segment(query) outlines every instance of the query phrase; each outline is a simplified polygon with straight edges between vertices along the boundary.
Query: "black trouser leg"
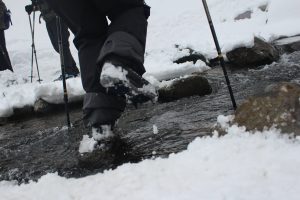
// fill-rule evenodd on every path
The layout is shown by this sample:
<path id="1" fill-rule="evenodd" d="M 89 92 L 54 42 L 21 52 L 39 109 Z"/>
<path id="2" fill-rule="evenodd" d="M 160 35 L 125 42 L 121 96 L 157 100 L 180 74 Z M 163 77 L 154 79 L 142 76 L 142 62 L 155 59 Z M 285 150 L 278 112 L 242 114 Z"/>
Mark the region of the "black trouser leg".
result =
<path id="1" fill-rule="evenodd" d="M 0 30 L 0 71 L 6 70 L 8 69 L 12 71 L 13 71 L 11 63 L 6 47 L 5 37 L 4 30 Z"/>
<path id="2" fill-rule="evenodd" d="M 102 87 L 99 80 L 100 76 L 99 70 L 96 64 L 96 61 L 100 51 L 107 36 L 108 25 L 106 20 L 106 16 L 100 13 L 95 6 L 88 1 L 84 0 L 47 0 L 49 4 L 64 21 L 74 34 L 75 38 L 74 43 L 78 51 L 81 70 L 82 81 L 83 87 L 87 93 L 85 96 L 83 109 L 85 122 L 93 126 L 95 125 L 113 123 L 118 118 L 124 110 L 126 104 L 124 99 L 119 97 L 107 95 L 106 93 L 106 89 Z"/>
<path id="3" fill-rule="evenodd" d="M 147 28 L 147 18 L 145 15 L 144 5 L 143 0 L 103 0 L 105 1 L 97 0 L 92 0 L 97 6 L 99 10 L 105 13 L 109 18 L 111 22 L 108 31 L 106 40 L 99 56 L 98 61 L 99 66 L 102 66 L 106 59 L 107 58 L 112 55 L 114 56 L 121 57 L 123 61 L 127 67 L 131 67 L 135 71 L 141 75 L 145 72 L 144 65 L 143 67 Z"/>
<path id="4" fill-rule="evenodd" d="M 84 100 L 84 111 L 85 117 L 91 125 L 113 122 L 118 118 L 125 107 L 125 99 L 119 97 L 107 95 L 106 90 L 100 84 L 100 73 L 102 64 L 112 56 L 128 61 L 130 65 L 127 67 L 131 67 L 138 73 L 143 74 L 145 70 L 143 66 L 146 36 L 147 23 L 143 5 L 143 0 L 47 0 L 48 3 L 65 22 L 75 35 L 74 45 L 78 48 L 83 87 L 87 93 Z M 112 22 L 109 27 L 105 16 L 108 16 Z M 97 58 L 99 63 L 96 64 Z"/>
<path id="5" fill-rule="evenodd" d="M 66 25 L 62 22 L 61 24 L 62 40 L 63 51 L 63 55 L 65 66 L 65 70 L 67 74 L 71 74 L 76 75 L 80 72 L 76 66 L 76 62 L 74 60 L 70 51 L 69 38 L 70 35 L 68 29 Z M 54 49 L 55 49 L 55 51 L 59 53 L 58 37 L 56 20 L 54 19 L 50 21 L 46 21 L 46 26 L 48 33 L 50 39 Z"/>
<path id="6" fill-rule="evenodd" d="M 78 51 L 81 73 L 83 87 L 86 92 L 91 92 L 96 93 L 101 92 L 105 92 L 105 90 L 100 84 L 99 76 L 100 76 L 99 72 L 97 68 L 96 61 L 98 56 L 106 37 L 108 27 L 105 15 L 99 13 L 95 5 L 91 4 L 89 0 L 46 0 L 49 4 L 64 21 L 74 34 L 75 38 L 74 43 Z"/>

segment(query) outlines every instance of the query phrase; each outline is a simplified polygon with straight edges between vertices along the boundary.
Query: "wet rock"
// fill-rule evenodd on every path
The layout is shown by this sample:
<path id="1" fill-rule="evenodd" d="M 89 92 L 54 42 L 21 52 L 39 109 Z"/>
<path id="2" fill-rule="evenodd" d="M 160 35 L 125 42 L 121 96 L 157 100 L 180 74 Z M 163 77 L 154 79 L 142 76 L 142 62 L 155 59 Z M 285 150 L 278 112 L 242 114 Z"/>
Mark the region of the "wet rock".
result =
<path id="1" fill-rule="evenodd" d="M 0 117 L 0 126 L 3 125 L 7 124 L 8 120 L 8 118 L 2 117 Z"/>
<path id="2" fill-rule="evenodd" d="M 218 57 L 214 57 L 216 58 L 213 58 L 209 60 L 210 66 L 211 67 L 217 66 L 220 65 L 220 58 Z"/>
<path id="3" fill-rule="evenodd" d="M 275 61 L 279 60 L 279 52 L 271 45 L 261 39 L 260 39 L 256 37 L 254 39 L 254 46 L 250 48 L 246 47 L 242 47 L 235 49 L 231 51 L 226 54 L 229 61 L 231 63 L 235 66 L 243 68 L 245 67 L 250 68 L 255 68 L 262 65 L 270 64 Z"/>
<path id="4" fill-rule="evenodd" d="M 159 89 L 159 97 L 158 101 L 161 102 L 168 102 L 180 99 L 186 97 L 188 97 L 196 95 L 203 96 L 211 93 L 212 89 L 207 79 L 203 77 L 195 75 L 186 78 L 182 78 L 174 81 L 170 86 L 162 87 L 164 88 Z"/>
<path id="5" fill-rule="evenodd" d="M 247 100 L 241 105 L 239 107 L 236 112 L 236 116 L 234 122 L 238 123 L 241 126 L 245 126 L 249 130 L 263 130 L 266 126 L 266 128 L 270 128 L 275 125 L 277 128 L 281 129 L 283 133 L 293 133 L 296 135 L 300 135 L 300 104 L 299 100 L 300 96 L 300 85 L 292 83 L 281 83 L 277 85 L 271 85 L 266 88 L 266 93 L 256 96 L 251 97 Z"/>
<path id="6" fill-rule="evenodd" d="M 279 51 L 281 54 L 286 53 L 291 53 L 296 51 L 300 51 L 300 36 L 295 36 L 293 37 L 283 38 L 276 40 L 273 42 L 275 46 Z"/>
<path id="7" fill-rule="evenodd" d="M 186 48 L 182 49 L 178 49 L 181 51 L 187 50 L 189 55 L 181 57 L 173 62 L 179 64 L 187 62 L 193 62 L 194 64 L 199 60 L 200 60 L 207 64 L 206 65 L 210 66 L 209 62 L 206 58 L 205 56 L 198 52 L 197 52 L 194 50 L 190 48 Z M 179 48 L 178 46 L 175 47 Z"/>
<path id="8" fill-rule="evenodd" d="M 53 110 L 54 106 L 50 104 L 49 103 L 42 99 L 38 99 L 34 104 L 34 112 L 39 113 L 45 113 L 49 112 Z"/>
<path id="9" fill-rule="evenodd" d="M 265 5 L 262 5 L 258 7 L 261 11 L 266 12 L 268 11 L 268 4 L 263 4 Z"/>
<path id="10" fill-rule="evenodd" d="M 27 114 L 32 114 L 33 112 L 33 107 L 31 106 L 25 106 L 21 108 L 14 108 L 13 112 L 15 117 L 29 115 Z"/>
<path id="11" fill-rule="evenodd" d="M 252 11 L 247 11 L 245 12 L 240 14 L 235 17 L 234 20 L 235 20 L 250 19 L 252 14 Z"/>

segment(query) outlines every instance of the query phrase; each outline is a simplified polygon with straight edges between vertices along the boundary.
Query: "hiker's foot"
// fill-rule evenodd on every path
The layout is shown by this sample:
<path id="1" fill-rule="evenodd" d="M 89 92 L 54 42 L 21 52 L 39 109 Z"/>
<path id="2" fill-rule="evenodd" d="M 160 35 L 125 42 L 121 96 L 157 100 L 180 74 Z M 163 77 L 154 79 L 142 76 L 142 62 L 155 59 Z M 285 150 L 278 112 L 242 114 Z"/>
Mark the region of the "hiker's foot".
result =
<path id="1" fill-rule="evenodd" d="M 116 162 L 117 155 L 123 154 L 122 148 L 123 144 L 120 138 L 116 136 L 113 132 L 111 125 L 102 125 L 100 126 L 94 126 L 92 129 L 92 136 L 93 141 L 92 143 L 93 147 L 83 147 L 85 148 L 80 147 L 78 151 L 82 154 L 79 158 L 79 164 L 82 168 L 89 169 L 100 169 L 111 165 Z M 84 144 L 84 143 L 80 145 L 86 146 L 90 144 Z"/>
<path id="2" fill-rule="evenodd" d="M 92 136 L 96 141 L 100 141 L 106 139 L 108 139 L 114 137 L 113 131 L 112 129 L 112 125 L 101 125 L 97 127 L 92 127 Z"/>
<path id="3" fill-rule="evenodd" d="M 126 96 L 127 99 L 134 104 L 143 103 L 149 101 L 156 101 L 157 95 L 155 87 L 142 77 L 131 69 L 120 65 L 114 64 L 108 61 L 104 63 L 100 77 L 100 82 L 103 87 L 107 88 L 107 92 L 114 95 L 121 96 Z"/>
<path id="4" fill-rule="evenodd" d="M 79 75 L 77 74 L 70 74 L 66 73 L 65 76 L 66 81 L 68 79 L 75 78 Z M 62 81 L 63 79 L 63 75 L 61 75 L 56 79 L 53 81 Z"/>
<path id="5" fill-rule="evenodd" d="M 110 149 L 113 144 L 116 137 L 116 136 L 113 131 L 113 126 L 111 125 L 101 125 L 97 127 L 92 127 L 92 136 L 95 141 L 97 141 L 95 148 L 99 150 L 107 151 L 110 150 Z"/>

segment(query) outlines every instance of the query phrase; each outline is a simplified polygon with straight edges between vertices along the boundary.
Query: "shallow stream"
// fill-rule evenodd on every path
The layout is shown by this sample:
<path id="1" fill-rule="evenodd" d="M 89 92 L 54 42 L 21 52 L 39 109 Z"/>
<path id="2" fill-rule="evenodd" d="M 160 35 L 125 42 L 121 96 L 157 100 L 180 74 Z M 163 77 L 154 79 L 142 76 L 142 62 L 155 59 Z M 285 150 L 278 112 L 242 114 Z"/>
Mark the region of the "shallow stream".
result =
<path id="1" fill-rule="evenodd" d="M 205 74 L 213 88 L 213 94 L 202 97 L 191 97 L 168 103 L 143 105 L 137 109 L 129 107 L 118 122 L 117 131 L 121 139 L 117 144 L 114 151 L 104 155 L 98 152 L 83 156 L 79 154 L 78 147 L 83 135 L 88 133 L 88 129 L 83 127 L 81 117 L 81 110 L 79 106 L 71 108 L 71 117 L 74 127 L 69 131 L 63 127 L 65 123 L 65 116 L 63 111 L 59 111 L 46 116 L 35 116 L 11 120 L 8 124 L 0 126 L 0 180 L 17 180 L 22 183 L 31 180 L 35 180 L 46 173 L 55 172 L 67 177 L 79 177 L 100 172 L 105 169 L 112 168 L 127 162 L 137 162 L 143 159 L 152 158 L 159 156 L 166 157 L 171 153 L 176 153 L 186 149 L 188 144 L 197 137 L 210 135 L 219 115 L 230 115 L 234 113 L 221 68 L 217 66 Z M 236 100 L 238 105 L 249 96 L 263 92 L 268 85 L 284 81 L 300 83 L 300 52 L 295 52 L 289 55 L 284 55 L 279 62 L 255 69 L 229 69 L 229 75 Z"/>

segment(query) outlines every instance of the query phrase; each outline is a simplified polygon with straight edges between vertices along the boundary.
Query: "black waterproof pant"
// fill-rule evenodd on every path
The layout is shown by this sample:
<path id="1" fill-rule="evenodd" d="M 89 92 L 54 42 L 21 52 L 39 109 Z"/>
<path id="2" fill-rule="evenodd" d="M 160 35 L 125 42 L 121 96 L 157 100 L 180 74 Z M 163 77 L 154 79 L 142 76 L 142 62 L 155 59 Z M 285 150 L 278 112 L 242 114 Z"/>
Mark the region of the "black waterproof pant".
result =
<path id="1" fill-rule="evenodd" d="M 102 87 L 99 80 L 101 71 L 102 64 L 113 56 L 115 58 L 117 57 L 130 63 L 130 67 L 140 74 L 145 72 L 144 65 L 143 67 L 147 27 L 147 16 L 145 13 L 144 0 L 46 0 L 55 12 L 62 17 L 67 25 L 75 35 L 74 43 L 78 50 L 81 70 L 82 81 L 83 87 L 87 93 L 84 100 L 84 117 L 90 125 L 111 123 L 118 119 L 126 104 L 125 99 L 119 97 L 107 95 L 105 88 Z M 107 16 L 111 23 L 108 23 Z"/>
<path id="2" fill-rule="evenodd" d="M 65 67 L 65 71 L 67 74 L 76 75 L 80 72 L 76 66 L 76 62 L 74 60 L 70 51 L 69 42 L 69 38 L 70 34 L 68 30 L 68 28 L 62 21 L 61 26 L 62 39 L 63 55 Z M 50 39 L 54 49 L 55 49 L 55 51 L 59 53 L 58 36 L 56 20 L 55 18 L 49 21 L 46 21 L 46 26 L 48 33 Z"/>
<path id="3" fill-rule="evenodd" d="M 11 64 L 11 62 L 7 51 L 5 37 L 4 30 L 0 30 L 0 71 L 7 70 L 7 69 L 13 71 Z"/>

